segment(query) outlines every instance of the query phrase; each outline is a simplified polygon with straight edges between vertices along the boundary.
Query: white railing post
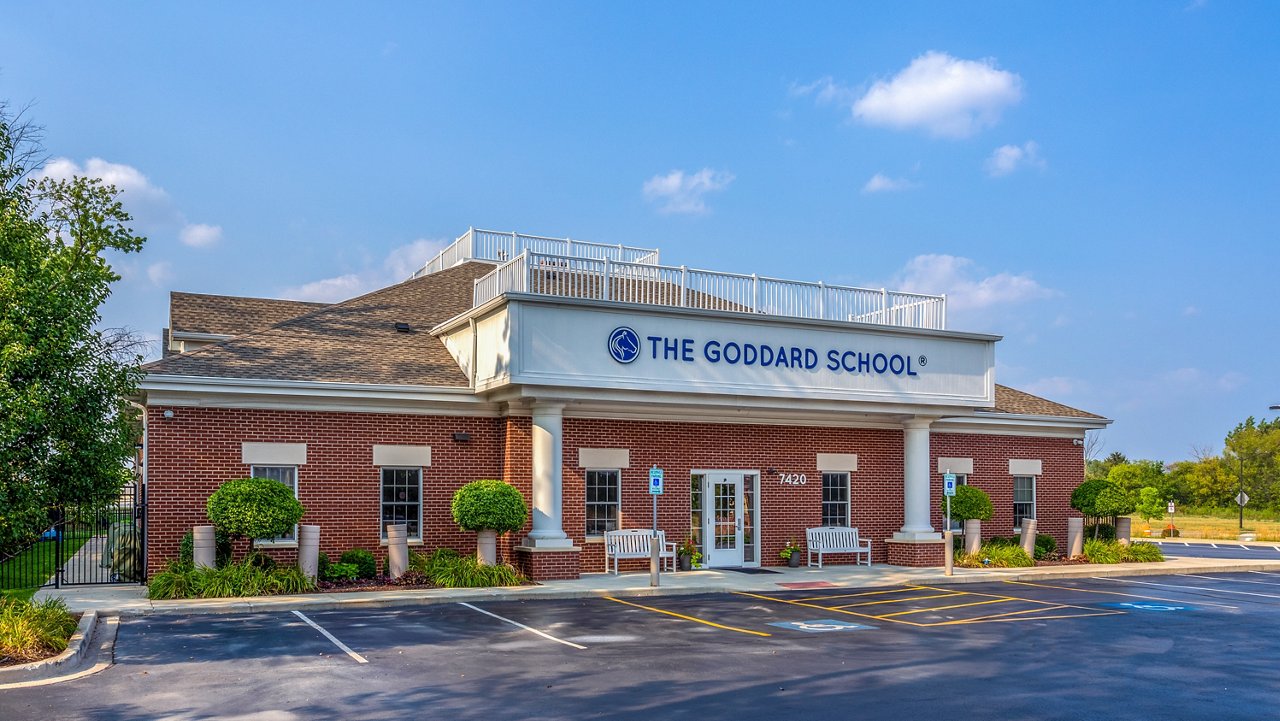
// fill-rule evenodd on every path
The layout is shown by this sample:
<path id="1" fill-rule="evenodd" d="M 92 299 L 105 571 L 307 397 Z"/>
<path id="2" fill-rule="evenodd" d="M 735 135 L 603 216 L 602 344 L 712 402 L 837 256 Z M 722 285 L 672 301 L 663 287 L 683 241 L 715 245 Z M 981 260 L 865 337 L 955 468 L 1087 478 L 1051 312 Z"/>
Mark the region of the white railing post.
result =
<path id="1" fill-rule="evenodd" d="M 604 273 L 601 286 L 603 295 L 602 296 L 602 300 L 610 300 L 611 268 L 611 261 L 606 253 L 604 260 Z"/>
<path id="2" fill-rule="evenodd" d="M 752 303 L 751 310 L 753 313 L 758 312 L 759 304 L 759 280 L 756 274 L 753 273 L 751 277 L 752 279 Z"/>
<path id="3" fill-rule="evenodd" d="M 566 244 L 566 250 L 565 255 L 569 257 L 573 257 L 573 240 L 567 236 L 565 240 Z"/>
<path id="4" fill-rule="evenodd" d="M 679 267 L 681 272 L 680 281 L 680 307 L 687 307 L 687 268 L 684 264 Z"/>
<path id="5" fill-rule="evenodd" d="M 881 288 L 881 298 L 880 321 L 881 324 L 889 324 L 888 306 L 887 289 Z"/>
<path id="6" fill-rule="evenodd" d="M 947 316 L 946 309 L 947 297 L 945 293 L 941 297 L 941 316 L 939 320 L 939 330 L 946 330 L 946 324 Z"/>
<path id="7" fill-rule="evenodd" d="M 823 281 L 819 281 L 818 285 L 819 287 L 819 300 L 818 317 L 821 319 L 826 319 L 826 299 L 827 289 Z"/>

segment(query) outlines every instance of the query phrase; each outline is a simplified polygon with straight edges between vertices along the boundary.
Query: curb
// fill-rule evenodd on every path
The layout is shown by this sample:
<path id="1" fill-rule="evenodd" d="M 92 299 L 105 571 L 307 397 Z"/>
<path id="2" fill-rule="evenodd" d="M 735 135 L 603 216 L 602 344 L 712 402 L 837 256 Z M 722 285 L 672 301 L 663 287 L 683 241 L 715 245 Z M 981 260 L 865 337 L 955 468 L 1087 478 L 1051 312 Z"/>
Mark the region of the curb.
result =
<path id="1" fill-rule="evenodd" d="M 99 611 L 90 610 L 83 613 L 76 630 L 70 638 L 66 650 L 53 657 L 25 664 L 0 668 L 0 683 L 31 679 L 45 671 L 51 671 L 63 666 L 70 666 L 78 663 L 87 651 L 98 622 Z"/>
<path id="2" fill-rule="evenodd" d="M 427 591 L 387 592 L 377 596 L 334 598 L 323 598 L 324 594 L 212 600 L 195 603 L 188 601 L 153 601 L 146 608 L 100 609 L 99 613 L 126 617 L 302 611 L 317 611 L 407 608 L 459 602 L 546 600 L 568 600 L 605 597 L 633 597 L 679 596 L 724 593 L 755 589 L 745 586 L 736 588 L 716 586 L 649 587 L 561 589 L 532 586 L 514 590 L 483 589 L 442 593 Z M 1057 580 L 1074 578 L 1143 576 L 1264 571 L 1280 572 L 1280 561 L 1249 561 L 1231 563 L 1232 559 L 1224 559 L 1211 564 L 1176 565 L 1145 563 L 1066 566 L 1037 571 L 1021 569 L 964 570 L 962 574 L 948 577 L 942 574 L 920 576 L 903 581 L 893 580 L 863 584 L 867 587 L 916 583 L 952 585 L 1009 581 Z"/>

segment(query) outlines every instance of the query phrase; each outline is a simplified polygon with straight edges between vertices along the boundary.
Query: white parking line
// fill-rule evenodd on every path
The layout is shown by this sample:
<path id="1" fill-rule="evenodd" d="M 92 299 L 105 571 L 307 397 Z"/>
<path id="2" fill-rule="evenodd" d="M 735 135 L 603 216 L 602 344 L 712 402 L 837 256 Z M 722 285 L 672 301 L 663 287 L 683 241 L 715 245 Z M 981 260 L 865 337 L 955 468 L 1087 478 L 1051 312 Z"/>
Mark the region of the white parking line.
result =
<path id="1" fill-rule="evenodd" d="M 1245 550 L 1252 550 L 1250 547 L 1243 544 L 1240 544 L 1240 547 Z"/>
<path id="2" fill-rule="evenodd" d="M 1190 547 L 1191 543 L 1190 545 L 1188 542 L 1183 542 L 1183 545 L 1186 547 Z"/>
<path id="3" fill-rule="evenodd" d="M 301 619 L 306 623 L 321 633 L 332 642 L 347 654 L 359 663 L 364 664 L 368 663 L 367 659 L 355 652 L 325 629 L 300 612 L 295 610 L 291 612 Z"/>
<path id="4" fill-rule="evenodd" d="M 1175 588 L 1234 594 L 1239 595 L 1256 596 L 1268 598 L 1280 599 L 1280 595 L 1239 591 L 1235 591 L 1218 588 L 1211 588 L 1190 586 L 1174 584 L 1165 584 L 1150 582 L 1139 581 L 1131 579 L 1117 579 L 1098 577 L 1094 577 L 1095 579 L 1126 583 L 1130 583 L 1160 587 Z"/>
<path id="5" fill-rule="evenodd" d="M 1217 549 L 1218 547 L 1216 544 L 1212 543 L 1208 544 L 1213 548 Z"/>
<path id="6" fill-rule="evenodd" d="M 1237 579 L 1235 578 L 1227 579 L 1216 577 L 1191 574 L 1178 574 L 1183 577 L 1200 578 L 1208 580 L 1215 580 L 1232 582 L 1237 583 L 1245 583 L 1274 586 L 1280 586 L 1280 583 L 1261 581 L 1252 581 L 1244 579 Z"/>
<path id="7" fill-rule="evenodd" d="M 515 621 L 477 607 L 469 603 L 462 602 L 458 604 L 466 607 L 481 613 L 531 632 L 552 641 L 559 643 L 584 651 L 587 647 L 562 639 L 553 636 Z"/>

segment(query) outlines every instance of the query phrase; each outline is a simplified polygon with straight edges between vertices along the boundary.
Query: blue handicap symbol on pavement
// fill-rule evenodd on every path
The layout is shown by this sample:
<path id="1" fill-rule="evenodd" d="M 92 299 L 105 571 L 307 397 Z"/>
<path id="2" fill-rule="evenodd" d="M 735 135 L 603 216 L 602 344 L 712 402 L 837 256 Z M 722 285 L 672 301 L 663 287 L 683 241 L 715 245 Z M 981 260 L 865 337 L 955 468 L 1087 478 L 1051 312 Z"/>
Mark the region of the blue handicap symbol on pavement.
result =
<path id="1" fill-rule="evenodd" d="M 1194 607 L 1188 605 L 1162 602 L 1141 601 L 1137 602 L 1128 602 L 1106 603 L 1100 605 L 1107 607 L 1132 610 L 1164 612 L 1195 610 Z"/>
<path id="2" fill-rule="evenodd" d="M 817 633 L 871 629 L 875 627 L 838 620 L 826 619 L 817 620 L 784 622 L 773 622 L 768 624 L 777 627 L 811 633 Z"/>

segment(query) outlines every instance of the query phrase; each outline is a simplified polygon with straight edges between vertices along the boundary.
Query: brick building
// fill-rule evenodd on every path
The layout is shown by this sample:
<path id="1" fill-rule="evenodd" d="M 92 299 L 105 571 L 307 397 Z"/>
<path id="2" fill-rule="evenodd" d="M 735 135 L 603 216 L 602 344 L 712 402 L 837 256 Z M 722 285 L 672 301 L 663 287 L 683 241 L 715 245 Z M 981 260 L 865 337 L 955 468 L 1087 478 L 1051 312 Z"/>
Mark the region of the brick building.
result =
<path id="1" fill-rule="evenodd" d="M 333 305 L 173 292 L 164 358 L 148 365 L 144 388 L 149 567 L 154 570 L 176 554 L 179 538 L 203 521 L 207 496 L 225 480 L 257 474 L 289 484 L 307 510 L 302 522 L 321 526 L 321 549 L 333 555 L 353 547 L 382 549 L 385 522 L 407 522 L 413 545 L 471 550 L 476 539 L 453 524 L 448 505 L 456 488 L 478 478 L 503 478 L 523 491 L 533 511 L 527 529 L 500 538 L 500 553 L 539 580 L 604 570 L 603 531 L 650 526 L 649 469 L 664 469 L 657 521 L 672 541 L 692 536 L 710 566 L 776 565 L 781 546 L 817 525 L 853 525 L 872 541 L 874 561 L 910 565 L 941 564 L 941 475 L 949 471 L 990 494 L 996 511 L 983 533 L 1009 535 L 1026 516 L 1063 542 L 1071 490 L 1083 477 L 1083 434 L 1111 421 L 994 383 L 995 336 L 946 330 L 945 297 L 776 280 L 660 265 L 656 250 L 471 230 L 405 282 Z M 284 561 L 297 549 L 293 536 L 259 542 Z"/>

